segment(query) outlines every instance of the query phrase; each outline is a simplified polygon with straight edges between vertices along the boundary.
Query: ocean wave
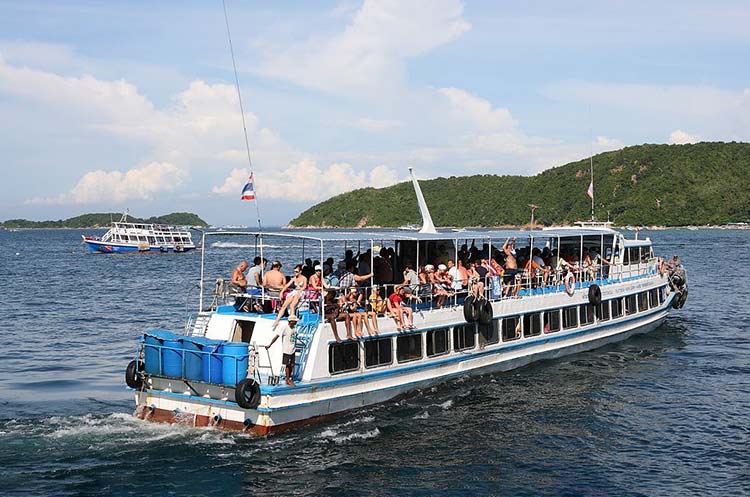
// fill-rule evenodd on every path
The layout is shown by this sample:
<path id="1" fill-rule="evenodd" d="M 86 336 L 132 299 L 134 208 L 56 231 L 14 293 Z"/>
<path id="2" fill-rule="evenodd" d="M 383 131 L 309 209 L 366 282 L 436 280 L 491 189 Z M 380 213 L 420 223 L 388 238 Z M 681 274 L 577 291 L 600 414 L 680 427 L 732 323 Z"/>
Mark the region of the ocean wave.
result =
<path id="1" fill-rule="evenodd" d="M 256 248 L 260 249 L 262 245 L 257 245 L 253 243 L 248 243 L 228 242 L 219 241 L 211 243 L 210 248 Z M 262 248 L 266 249 L 270 248 L 277 249 L 282 247 L 278 245 L 264 244 L 263 243 Z M 290 247 L 283 247 L 286 248 Z"/>
<path id="2" fill-rule="evenodd" d="M 354 440 L 361 440 L 373 438 L 379 436 L 382 432 L 376 427 L 371 430 L 360 432 L 356 432 L 345 434 L 340 434 L 336 429 L 326 429 L 318 435 L 318 438 L 322 438 L 327 439 L 337 444 L 342 444 Z"/>

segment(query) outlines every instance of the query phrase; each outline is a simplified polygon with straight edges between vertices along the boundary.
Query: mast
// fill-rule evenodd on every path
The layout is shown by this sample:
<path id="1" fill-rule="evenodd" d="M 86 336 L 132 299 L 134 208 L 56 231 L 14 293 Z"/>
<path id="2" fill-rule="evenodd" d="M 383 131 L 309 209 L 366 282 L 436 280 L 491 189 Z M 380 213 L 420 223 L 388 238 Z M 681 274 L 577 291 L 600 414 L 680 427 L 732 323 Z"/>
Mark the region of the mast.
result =
<path id="1" fill-rule="evenodd" d="M 594 186 L 593 188 L 594 183 L 593 162 L 593 155 L 590 155 L 590 176 L 591 180 L 590 184 L 591 198 L 591 222 L 595 221 L 594 206 Z"/>
<path id="2" fill-rule="evenodd" d="M 230 30 L 226 5 L 225 1 L 223 0 L 222 1 L 229 45 L 232 61 L 235 79 L 235 83 L 238 96 L 245 142 L 247 156 L 250 172 L 250 177 L 253 178 L 253 167 L 250 150 L 243 105 L 237 71 Z M 254 201 L 256 209 L 257 222 L 259 230 L 262 230 L 257 192 L 254 197 Z"/>
<path id="3" fill-rule="evenodd" d="M 422 227 L 418 233 L 436 234 L 438 233 L 433 223 L 430 213 L 418 182 L 413 172 L 413 167 L 408 167 L 415 191 L 422 219 Z"/>

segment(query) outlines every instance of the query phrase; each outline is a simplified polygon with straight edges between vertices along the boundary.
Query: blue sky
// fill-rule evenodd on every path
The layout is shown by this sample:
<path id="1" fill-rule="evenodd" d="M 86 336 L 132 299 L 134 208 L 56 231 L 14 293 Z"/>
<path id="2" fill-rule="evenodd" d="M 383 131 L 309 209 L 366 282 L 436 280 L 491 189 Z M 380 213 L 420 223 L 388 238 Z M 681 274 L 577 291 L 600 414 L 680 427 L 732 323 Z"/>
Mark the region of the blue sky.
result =
<path id="1" fill-rule="evenodd" d="M 522 2 L 433 0 L 429 1 L 258 2 L 227 0 L 262 217 L 265 225 L 282 225 L 308 206 L 343 191 L 366 186 L 383 187 L 405 179 L 410 164 L 422 178 L 469 174 L 530 174 L 596 153 L 642 143 L 687 143 L 706 140 L 750 141 L 750 5 L 745 2 Z M 184 210 L 196 212 L 213 224 L 254 224 L 254 206 L 238 197 L 249 172 L 221 1 L 169 2 L 13 2 L 0 0 L 0 173 L 0 218 L 58 219 L 88 212 L 124 210 L 143 216 Z"/>

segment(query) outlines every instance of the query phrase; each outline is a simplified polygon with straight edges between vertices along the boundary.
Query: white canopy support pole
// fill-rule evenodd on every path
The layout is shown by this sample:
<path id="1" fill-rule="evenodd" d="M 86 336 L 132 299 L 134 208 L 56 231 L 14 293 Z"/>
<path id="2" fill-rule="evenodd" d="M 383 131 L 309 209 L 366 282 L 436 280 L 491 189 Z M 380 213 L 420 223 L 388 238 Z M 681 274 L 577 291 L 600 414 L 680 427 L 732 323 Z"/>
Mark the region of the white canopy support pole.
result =
<path id="1" fill-rule="evenodd" d="M 201 239 L 201 265 L 200 272 L 199 295 L 199 312 L 203 311 L 204 276 L 204 272 L 205 246 L 205 232 L 202 232 Z"/>
<path id="2" fill-rule="evenodd" d="M 408 167 L 417 198 L 418 204 L 422 218 L 422 227 L 418 233 L 436 234 L 438 233 L 434 225 L 419 184 L 413 172 L 413 167 Z"/>

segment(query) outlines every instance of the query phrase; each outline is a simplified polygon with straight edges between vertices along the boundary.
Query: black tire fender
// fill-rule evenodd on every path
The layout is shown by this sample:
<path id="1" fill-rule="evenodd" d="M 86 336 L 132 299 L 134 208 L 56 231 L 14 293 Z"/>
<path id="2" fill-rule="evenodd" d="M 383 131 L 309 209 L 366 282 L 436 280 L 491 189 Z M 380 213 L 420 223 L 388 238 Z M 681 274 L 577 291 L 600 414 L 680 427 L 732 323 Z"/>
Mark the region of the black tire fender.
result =
<path id="1" fill-rule="evenodd" d="M 465 298 L 463 310 L 465 319 L 468 323 L 475 322 L 480 319 L 480 310 L 479 303 L 476 298 L 472 295 Z"/>
<path id="2" fill-rule="evenodd" d="M 679 305 L 678 309 L 681 309 L 684 305 L 687 300 L 688 294 L 688 290 L 686 287 L 682 292 L 682 294 Z"/>
<path id="3" fill-rule="evenodd" d="M 235 400 L 239 406 L 245 409 L 255 409 L 260 404 L 261 398 L 260 386 L 258 382 L 251 378 L 247 378 L 238 383 L 235 389 Z"/>
<path id="4" fill-rule="evenodd" d="M 485 299 L 480 305 L 479 314 L 478 320 L 480 324 L 485 326 L 492 323 L 493 315 L 493 310 L 491 302 Z"/>
<path id="5" fill-rule="evenodd" d="M 127 365 L 125 373 L 125 381 L 128 387 L 136 389 L 140 389 L 143 385 L 143 379 L 141 373 L 144 369 L 144 363 L 140 361 L 133 360 Z"/>
<path id="6" fill-rule="evenodd" d="M 593 307 L 598 307 L 601 303 L 601 290 L 598 284 L 592 284 L 589 288 L 588 294 L 589 302 Z"/>

